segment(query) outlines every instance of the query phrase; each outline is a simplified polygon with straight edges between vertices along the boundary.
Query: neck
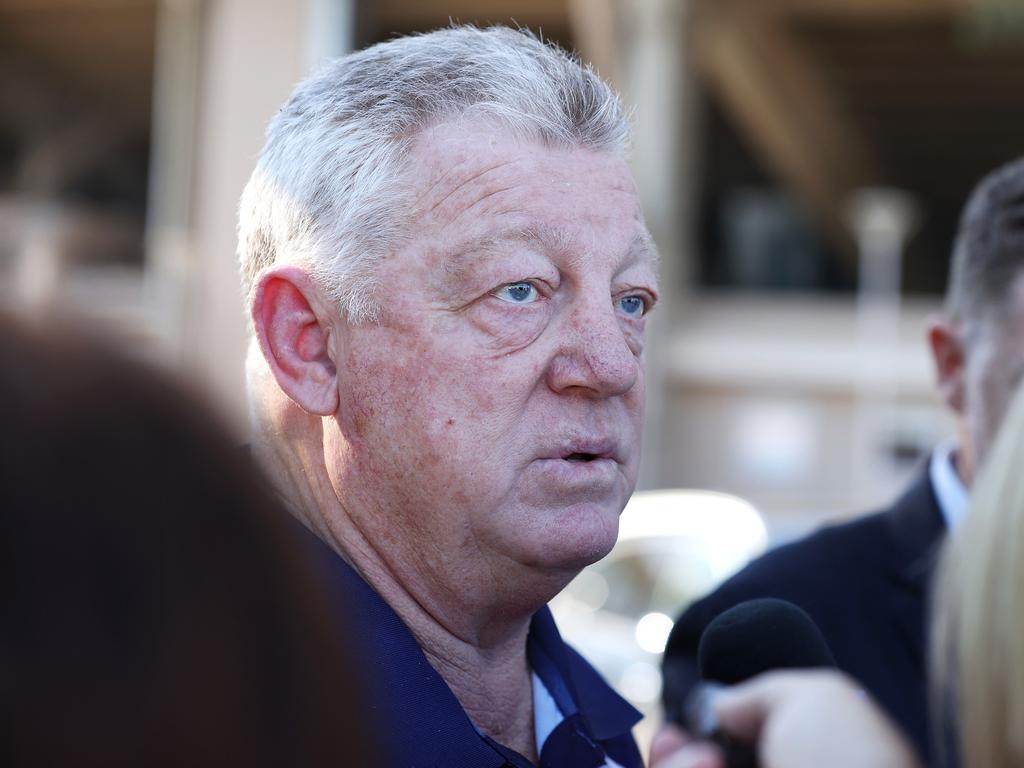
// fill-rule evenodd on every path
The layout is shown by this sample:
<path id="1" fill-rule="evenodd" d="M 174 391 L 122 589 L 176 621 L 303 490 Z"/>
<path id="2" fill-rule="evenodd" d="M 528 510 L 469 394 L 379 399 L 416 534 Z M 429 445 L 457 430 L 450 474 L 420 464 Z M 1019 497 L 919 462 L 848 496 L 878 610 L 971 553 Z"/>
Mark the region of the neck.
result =
<path id="1" fill-rule="evenodd" d="M 410 630 L 433 668 L 438 672 L 476 726 L 493 739 L 536 762 L 531 672 L 526 653 L 530 614 L 503 616 L 499 610 L 488 609 L 463 598 L 457 605 L 436 599 L 448 591 L 442 588 L 432 590 L 421 580 L 406 574 L 399 580 L 378 554 L 358 533 L 345 526 L 332 526 L 332 532 L 339 532 L 340 552 L 398 615 Z"/>
<path id="2" fill-rule="evenodd" d="M 957 426 L 958 439 L 956 449 L 953 453 L 953 466 L 963 485 L 967 488 L 971 487 L 975 474 L 975 458 L 973 448 L 973 442 L 970 438 L 970 434 L 966 424 L 961 421 Z"/>
<path id="3" fill-rule="evenodd" d="M 314 434 L 316 438 L 288 441 L 277 431 L 271 439 L 254 441 L 254 453 L 293 514 L 351 564 L 407 625 L 432 666 L 442 677 L 476 726 L 495 740 L 536 762 L 531 672 L 526 655 L 526 638 L 532 613 L 540 606 L 528 603 L 511 610 L 507 601 L 485 599 L 488 591 L 465 589 L 466 584 L 482 582 L 462 570 L 446 580 L 409 566 L 418 559 L 392 551 L 398 543 L 388 540 L 386 550 L 373 545 L 380 537 L 365 535 L 340 499 L 324 463 L 322 430 L 303 430 L 304 435 Z"/>
<path id="4" fill-rule="evenodd" d="M 527 628 L 523 627 L 520 633 L 495 646 L 481 647 L 461 640 L 433 626 L 427 626 L 413 631 L 431 664 L 443 678 L 477 727 L 496 741 L 536 762 L 536 752 L 531 671 L 525 653 Z"/>

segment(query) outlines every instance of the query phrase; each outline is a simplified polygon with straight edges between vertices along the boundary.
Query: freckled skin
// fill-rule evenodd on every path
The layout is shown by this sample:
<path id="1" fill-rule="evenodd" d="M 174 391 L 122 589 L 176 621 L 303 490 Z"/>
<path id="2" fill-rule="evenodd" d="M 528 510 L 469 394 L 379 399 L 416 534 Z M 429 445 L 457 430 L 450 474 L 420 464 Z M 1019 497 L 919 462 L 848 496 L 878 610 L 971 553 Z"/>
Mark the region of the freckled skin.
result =
<path id="1" fill-rule="evenodd" d="M 652 305 L 658 292 L 653 252 L 635 247 L 648 239 L 627 165 L 609 154 L 517 143 L 504 135 L 449 123 L 426 132 L 416 141 L 408 183 L 416 195 L 407 242 L 382 263 L 377 297 L 383 311 L 379 323 L 351 326 L 339 318 L 331 332 L 338 375 L 339 408 L 327 435 L 328 473 L 349 515 L 380 558 L 430 614 L 480 616 L 489 610 L 527 616 L 554 595 L 584 566 L 604 556 L 615 542 L 619 514 L 635 485 L 644 399 L 642 351 L 644 319 L 622 310 L 621 297 L 639 296 Z M 585 484 L 539 460 L 581 437 L 608 440 L 614 444 L 615 465 Z M 519 305 L 496 294 L 503 285 L 534 280 L 537 299 Z M 507 232 L 511 237 L 476 250 L 466 245 Z M 524 231 L 538 234 L 516 241 Z"/>

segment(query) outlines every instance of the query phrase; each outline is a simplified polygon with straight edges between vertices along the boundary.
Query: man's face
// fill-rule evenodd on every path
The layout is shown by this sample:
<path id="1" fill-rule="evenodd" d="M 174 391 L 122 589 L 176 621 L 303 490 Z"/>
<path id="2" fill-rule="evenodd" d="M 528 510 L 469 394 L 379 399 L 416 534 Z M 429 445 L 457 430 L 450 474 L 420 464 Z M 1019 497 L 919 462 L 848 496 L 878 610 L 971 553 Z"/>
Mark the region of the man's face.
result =
<path id="1" fill-rule="evenodd" d="M 1014 393 L 1024 377 L 1024 273 L 1020 273 L 1007 293 L 1005 314 L 1000 316 L 1000 322 L 992 321 L 977 341 L 966 349 L 963 412 L 970 442 L 971 468 L 979 467 L 995 439 Z"/>
<path id="2" fill-rule="evenodd" d="M 645 314 L 656 299 L 655 259 L 627 165 L 607 154 L 518 143 L 504 134 L 448 124 L 427 131 L 417 139 L 408 183 L 414 199 L 408 240 L 383 262 L 379 274 L 380 323 L 351 326 L 338 320 L 336 348 L 340 403 L 335 434 L 326 436 L 333 455 L 332 480 L 346 510 L 392 570 L 475 587 L 481 565 L 497 582 L 521 568 L 565 576 L 606 554 L 616 539 L 618 516 L 633 489 L 637 473 L 644 394 L 642 354 Z"/>

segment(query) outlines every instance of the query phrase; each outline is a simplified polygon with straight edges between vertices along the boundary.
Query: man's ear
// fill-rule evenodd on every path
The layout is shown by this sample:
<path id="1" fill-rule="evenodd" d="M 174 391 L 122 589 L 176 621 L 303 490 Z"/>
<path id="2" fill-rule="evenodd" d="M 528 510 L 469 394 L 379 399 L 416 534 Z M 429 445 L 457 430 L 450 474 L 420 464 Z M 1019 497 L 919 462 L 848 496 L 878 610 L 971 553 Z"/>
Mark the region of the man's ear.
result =
<path id="1" fill-rule="evenodd" d="M 964 404 L 965 348 L 961 327 L 944 317 L 935 316 L 928 320 L 927 336 L 935 368 L 939 392 L 947 405 L 957 413 L 963 413 Z"/>
<path id="2" fill-rule="evenodd" d="M 276 266 L 263 271 L 255 283 L 251 311 L 255 332 L 262 352 L 280 388 L 302 409 L 313 415 L 326 416 L 334 414 L 338 407 L 336 369 L 330 346 L 331 317 L 316 285 L 307 272 L 296 266 Z"/>

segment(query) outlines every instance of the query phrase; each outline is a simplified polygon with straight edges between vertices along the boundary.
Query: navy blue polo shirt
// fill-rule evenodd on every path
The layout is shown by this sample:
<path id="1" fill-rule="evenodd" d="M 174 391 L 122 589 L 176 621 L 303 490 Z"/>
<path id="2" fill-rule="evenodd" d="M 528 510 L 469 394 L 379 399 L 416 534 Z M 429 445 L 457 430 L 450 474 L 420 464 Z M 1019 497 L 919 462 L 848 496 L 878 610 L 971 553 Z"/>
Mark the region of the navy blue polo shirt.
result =
<path id="1" fill-rule="evenodd" d="M 529 768 L 533 763 L 478 731 L 449 687 L 429 663 L 409 629 L 383 599 L 354 570 L 326 544 L 303 528 L 317 563 L 337 603 L 343 607 L 342 629 L 360 656 L 360 667 L 365 670 L 369 715 L 383 741 L 380 765 L 408 768 Z M 527 655 L 534 673 L 542 680 L 564 718 L 544 742 L 540 757 L 541 768 L 599 768 L 610 758 L 625 768 L 642 768 L 643 764 L 630 729 L 642 718 L 639 712 L 612 690 L 597 672 L 563 641 L 546 606 L 533 615 L 527 641 Z"/>

